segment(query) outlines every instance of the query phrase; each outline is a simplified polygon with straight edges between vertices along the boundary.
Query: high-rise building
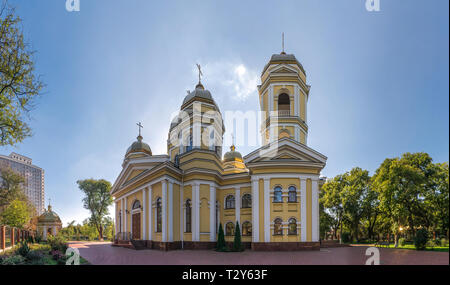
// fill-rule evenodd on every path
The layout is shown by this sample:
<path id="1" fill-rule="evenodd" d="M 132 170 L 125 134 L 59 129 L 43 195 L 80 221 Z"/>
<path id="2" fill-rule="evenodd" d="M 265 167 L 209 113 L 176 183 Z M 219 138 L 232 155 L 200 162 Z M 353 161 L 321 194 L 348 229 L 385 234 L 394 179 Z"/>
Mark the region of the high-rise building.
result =
<path id="1" fill-rule="evenodd" d="M 0 155 L 0 168 L 7 167 L 11 168 L 14 171 L 22 175 L 25 179 L 24 191 L 29 200 L 32 202 L 36 209 L 39 216 L 44 212 L 44 201 L 45 197 L 44 186 L 44 171 L 43 169 L 32 164 L 32 159 L 22 155 L 13 152 L 8 156 Z"/>

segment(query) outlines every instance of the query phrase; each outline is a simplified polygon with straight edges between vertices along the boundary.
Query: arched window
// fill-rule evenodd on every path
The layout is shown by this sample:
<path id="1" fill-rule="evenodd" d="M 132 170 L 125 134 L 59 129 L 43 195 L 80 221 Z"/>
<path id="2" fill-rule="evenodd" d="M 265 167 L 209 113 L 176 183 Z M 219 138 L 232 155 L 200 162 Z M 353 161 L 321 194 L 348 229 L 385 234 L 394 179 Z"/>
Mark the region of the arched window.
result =
<path id="1" fill-rule="evenodd" d="M 226 225 L 226 230 L 225 235 L 229 236 L 233 236 L 234 234 L 234 229 L 235 231 L 234 224 L 232 222 L 228 222 Z"/>
<path id="2" fill-rule="evenodd" d="M 235 197 L 232 195 L 230 195 L 226 197 L 225 204 L 225 209 L 234 209 L 235 207 Z"/>
<path id="3" fill-rule="evenodd" d="M 276 186 L 278 187 L 275 187 L 274 192 L 274 197 L 273 202 L 282 202 L 282 188 L 280 186 Z"/>
<path id="4" fill-rule="evenodd" d="M 180 154 L 184 153 L 183 152 L 183 147 L 182 132 L 181 130 L 178 134 L 179 151 Z"/>
<path id="5" fill-rule="evenodd" d="M 284 93 L 278 96 L 278 105 L 279 115 L 282 116 L 289 116 L 290 114 L 290 96 Z"/>
<path id="6" fill-rule="evenodd" d="M 289 221 L 288 230 L 288 234 L 291 235 L 297 235 L 297 222 L 295 218 L 290 218 Z"/>
<path id="7" fill-rule="evenodd" d="M 242 224 L 242 235 L 245 236 L 251 236 L 252 234 L 252 224 L 249 222 L 247 221 Z"/>
<path id="8" fill-rule="evenodd" d="M 133 210 L 141 208 L 141 205 L 139 200 L 135 200 L 133 203 L 132 207 L 132 211 Z"/>
<path id="9" fill-rule="evenodd" d="M 274 221 L 274 235 L 280 235 L 284 234 L 282 232 L 282 222 L 281 218 L 276 218 Z"/>
<path id="10" fill-rule="evenodd" d="M 251 195 L 247 193 L 242 196 L 242 208 L 251 208 L 252 206 L 252 204 Z"/>
<path id="11" fill-rule="evenodd" d="M 156 232 L 162 232 L 162 207 L 161 198 L 157 198 L 156 203 Z"/>
<path id="12" fill-rule="evenodd" d="M 189 233 L 193 230 L 191 230 L 192 220 L 192 212 L 191 201 L 192 200 L 188 199 L 185 204 L 185 214 L 186 221 L 185 232 Z"/>
<path id="13" fill-rule="evenodd" d="M 289 187 L 288 198 L 288 202 L 297 202 L 297 196 L 296 187 L 292 186 Z"/>
<path id="14" fill-rule="evenodd" d="M 193 142 L 192 135 L 189 135 L 189 140 L 188 144 L 186 148 L 186 152 L 191 151 L 193 148 Z"/>
<path id="15" fill-rule="evenodd" d="M 215 150 L 214 134 L 214 130 L 213 129 L 210 133 L 209 144 L 209 149 L 213 151 Z"/>

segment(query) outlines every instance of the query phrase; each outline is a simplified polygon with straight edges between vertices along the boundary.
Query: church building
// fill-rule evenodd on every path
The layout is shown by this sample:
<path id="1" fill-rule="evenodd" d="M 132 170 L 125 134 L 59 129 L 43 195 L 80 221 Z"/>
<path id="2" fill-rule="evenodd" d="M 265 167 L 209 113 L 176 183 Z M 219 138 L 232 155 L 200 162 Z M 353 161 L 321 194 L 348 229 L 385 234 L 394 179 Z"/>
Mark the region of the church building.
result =
<path id="1" fill-rule="evenodd" d="M 126 151 L 121 171 L 111 190 L 115 206 L 116 245 L 132 244 L 155 249 L 201 249 L 214 248 L 217 240 L 219 223 L 223 226 L 226 241 L 233 242 L 236 223 L 239 222 L 243 245 L 254 250 L 288 250 L 319 249 L 319 190 L 324 180 L 319 175 L 325 166 L 327 157 L 307 146 L 308 129 L 307 106 L 311 87 L 307 84 L 305 70 L 293 54 L 283 53 L 274 54 L 262 70 L 261 83 L 258 87 L 261 113 L 263 117 L 259 130 L 263 146 L 244 156 L 234 146 L 222 156 L 222 142 L 225 129 L 219 107 L 214 100 L 211 92 L 204 87 L 200 80 L 193 91 L 187 93 L 181 105 L 179 115 L 171 122 L 167 142 L 167 154 L 153 154 L 149 145 L 144 142 L 139 129 L 139 137 Z"/>

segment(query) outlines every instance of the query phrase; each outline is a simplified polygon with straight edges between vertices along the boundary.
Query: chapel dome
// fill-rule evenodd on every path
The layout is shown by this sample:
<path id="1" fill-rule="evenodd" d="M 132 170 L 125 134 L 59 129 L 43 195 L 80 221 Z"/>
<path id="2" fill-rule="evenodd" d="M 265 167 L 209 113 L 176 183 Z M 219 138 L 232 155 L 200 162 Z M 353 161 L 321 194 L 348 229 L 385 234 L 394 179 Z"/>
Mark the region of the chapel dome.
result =
<path id="1" fill-rule="evenodd" d="M 51 205 L 48 205 L 48 209 L 44 211 L 44 213 L 40 216 L 38 218 L 38 222 L 45 223 L 61 223 L 61 221 L 59 217 L 52 209 Z"/>
<path id="2" fill-rule="evenodd" d="M 241 161 L 242 163 L 243 159 L 241 153 L 235 150 L 235 146 L 233 144 L 230 148 L 230 151 L 225 153 L 223 161 L 225 162 L 234 161 Z"/>
<path id="3" fill-rule="evenodd" d="M 133 142 L 131 146 L 127 149 L 126 154 L 126 156 L 131 153 L 140 152 L 142 152 L 152 155 L 152 152 L 150 146 L 146 143 L 142 141 L 143 138 L 140 134 L 137 138 L 137 141 Z"/>

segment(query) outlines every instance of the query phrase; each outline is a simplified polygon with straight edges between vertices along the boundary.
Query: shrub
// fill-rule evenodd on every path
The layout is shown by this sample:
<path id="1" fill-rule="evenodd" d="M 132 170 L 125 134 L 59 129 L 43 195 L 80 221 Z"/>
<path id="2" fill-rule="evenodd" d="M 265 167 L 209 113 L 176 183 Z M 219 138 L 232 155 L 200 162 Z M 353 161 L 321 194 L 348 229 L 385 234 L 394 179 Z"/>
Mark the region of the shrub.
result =
<path id="1" fill-rule="evenodd" d="M 49 236 L 47 240 L 47 241 L 51 248 L 51 250 L 64 252 L 65 253 L 68 247 L 68 246 L 65 239 L 61 236 L 60 235 L 56 236 Z"/>
<path id="2" fill-rule="evenodd" d="M 11 256 L 6 258 L 2 260 L 2 265 L 20 265 L 25 264 L 25 258 L 23 256 L 19 255 L 13 255 Z"/>
<path id="3" fill-rule="evenodd" d="M 50 253 L 50 254 L 54 260 L 58 260 L 66 256 L 60 251 L 58 250 L 52 250 Z"/>
<path id="4" fill-rule="evenodd" d="M 41 260 L 44 256 L 44 255 L 41 251 L 35 250 L 30 251 L 27 255 L 26 258 L 26 259 L 30 261 Z"/>
<path id="5" fill-rule="evenodd" d="M 241 235 L 240 231 L 239 222 L 236 222 L 235 234 L 234 238 L 233 247 L 233 251 L 243 251 L 243 248 L 241 240 Z"/>
<path id="6" fill-rule="evenodd" d="M 445 246 L 443 247 L 448 246 L 449 246 L 449 241 L 447 239 L 443 238 L 441 240 L 441 246 Z"/>
<path id="7" fill-rule="evenodd" d="M 401 247 L 403 247 L 406 243 L 406 242 L 405 238 L 400 238 L 398 241 L 398 245 Z"/>
<path id="8" fill-rule="evenodd" d="M 418 250 L 422 250 L 426 248 L 428 237 L 428 232 L 427 230 L 422 228 L 423 229 L 419 229 L 416 233 L 416 235 L 414 239 L 414 244 L 416 249 Z"/>
<path id="9" fill-rule="evenodd" d="M 20 247 L 18 248 L 16 252 L 23 257 L 26 257 L 27 255 L 30 251 L 30 249 L 27 242 L 25 241 L 24 241 L 20 243 Z"/>
<path id="10" fill-rule="evenodd" d="M 349 243 L 351 239 L 351 236 L 349 232 L 343 232 L 342 235 L 342 242 L 345 243 Z"/>
<path id="11" fill-rule="evenodd" d="M 225 239 L 224 234 L 223 228 L 221 223 L 219 224 L 218 237 L 217 246 L 216 250 L 219 251 L 225 251 L 226 249 Z"/>

